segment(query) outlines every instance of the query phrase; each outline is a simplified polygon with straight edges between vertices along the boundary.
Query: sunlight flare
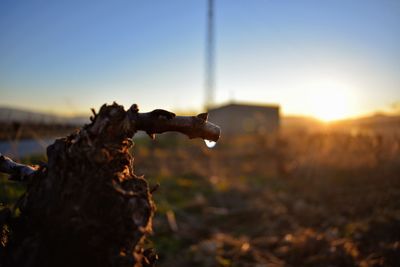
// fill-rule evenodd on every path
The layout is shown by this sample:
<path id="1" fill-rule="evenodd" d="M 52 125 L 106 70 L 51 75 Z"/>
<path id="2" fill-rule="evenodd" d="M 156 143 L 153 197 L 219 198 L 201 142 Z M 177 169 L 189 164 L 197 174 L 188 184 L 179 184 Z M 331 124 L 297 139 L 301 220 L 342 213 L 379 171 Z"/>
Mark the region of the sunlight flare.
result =
<path id="1" fill-rule="evenodd" d="M 317 118 L 326 122 L 342 119 L 346 118 L 350 116 L 354 113 L 355 105 L 355 97 L 349 92 L 352 92 L 344 87 L 333 87 L 317 88 L 311 91 L 308 95 L 308 101 L 310 112 L 313 116 Z"/>

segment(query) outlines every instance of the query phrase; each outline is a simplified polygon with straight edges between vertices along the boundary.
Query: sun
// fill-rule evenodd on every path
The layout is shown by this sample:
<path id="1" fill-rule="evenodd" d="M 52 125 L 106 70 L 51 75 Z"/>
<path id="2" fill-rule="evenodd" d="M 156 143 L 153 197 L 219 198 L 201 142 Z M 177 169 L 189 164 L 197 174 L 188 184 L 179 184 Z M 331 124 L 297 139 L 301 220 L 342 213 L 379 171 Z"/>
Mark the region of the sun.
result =
<path id="1" fill-rule="evenodd" d="M 311 91 L 308 96 L 309 100 L 308 102 L 309 106 L 310 112 L 313 116 L 323 121 L 328 122 L 336 120 L 343 119 L 348 117 L 352 114 L 354 106 L 354 99 L 349 90 L 341 88 L 317 88 Z"/>

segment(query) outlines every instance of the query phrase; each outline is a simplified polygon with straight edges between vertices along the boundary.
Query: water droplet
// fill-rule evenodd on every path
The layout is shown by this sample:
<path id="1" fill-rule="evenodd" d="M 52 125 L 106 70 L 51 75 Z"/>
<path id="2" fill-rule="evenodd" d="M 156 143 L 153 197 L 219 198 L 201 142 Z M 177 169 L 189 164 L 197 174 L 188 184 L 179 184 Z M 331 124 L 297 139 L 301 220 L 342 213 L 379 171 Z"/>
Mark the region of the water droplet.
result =
<path id="1" fill-rule="evenodd" d="M 206 138 L 204 141 L 206 145 L 208 148 L 212 148 L 215 147 L 216 143 L 215 141 L 206 140 Z"/>

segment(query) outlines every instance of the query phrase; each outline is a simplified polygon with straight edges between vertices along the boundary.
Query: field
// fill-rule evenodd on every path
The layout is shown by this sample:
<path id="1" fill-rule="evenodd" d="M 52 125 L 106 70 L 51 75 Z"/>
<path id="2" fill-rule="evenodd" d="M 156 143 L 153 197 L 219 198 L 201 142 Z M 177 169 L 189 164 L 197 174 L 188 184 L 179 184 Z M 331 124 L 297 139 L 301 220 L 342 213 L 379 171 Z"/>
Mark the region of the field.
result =
<path id="1" fill-rule="evenodd" d="M 136 139 L 134 150 L 136 175 L 144 174 L 152 186 L 160 184 L 154 195 L 158 210 L 154 221 L 154 232 L 148 245 L 155 247 L 159 255 L 159 266 L 378 266 L 400 266 L 400 137 L 369 134 L 350 134 L 327 132 L 315 133 L 291 132 L 273 136 L 257 136 L 223 137 L 214 149 L 207 148 L 201 140 L 188 140 L 179 135 L 164 135 L 153 141 L 144 138 Z M 23 187 L 6 181 L 3 176 L 0 191 L 0 202 L 10 206 L 23 191 Z M 35 163 L 43 159 L 43 155 L 24 160 Z"/>

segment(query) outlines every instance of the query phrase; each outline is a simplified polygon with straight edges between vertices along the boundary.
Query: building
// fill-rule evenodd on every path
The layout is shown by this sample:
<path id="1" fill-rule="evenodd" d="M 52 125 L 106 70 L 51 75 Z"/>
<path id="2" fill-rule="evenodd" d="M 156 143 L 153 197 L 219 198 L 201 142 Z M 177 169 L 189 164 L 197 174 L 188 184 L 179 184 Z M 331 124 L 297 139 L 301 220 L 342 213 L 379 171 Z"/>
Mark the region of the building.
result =
<path id="1" fill-rule="evenodd" d="M 218 107 L 212 108 L 208 110 L 209 116 L 209 121 L 220 126 L 222 134 L 227 135 L 250 134 L 263 134 L 276 132 L 279 128 L 280 122 L 279 105 L 258 105 L 250 104 L 231 103 Z"/>

